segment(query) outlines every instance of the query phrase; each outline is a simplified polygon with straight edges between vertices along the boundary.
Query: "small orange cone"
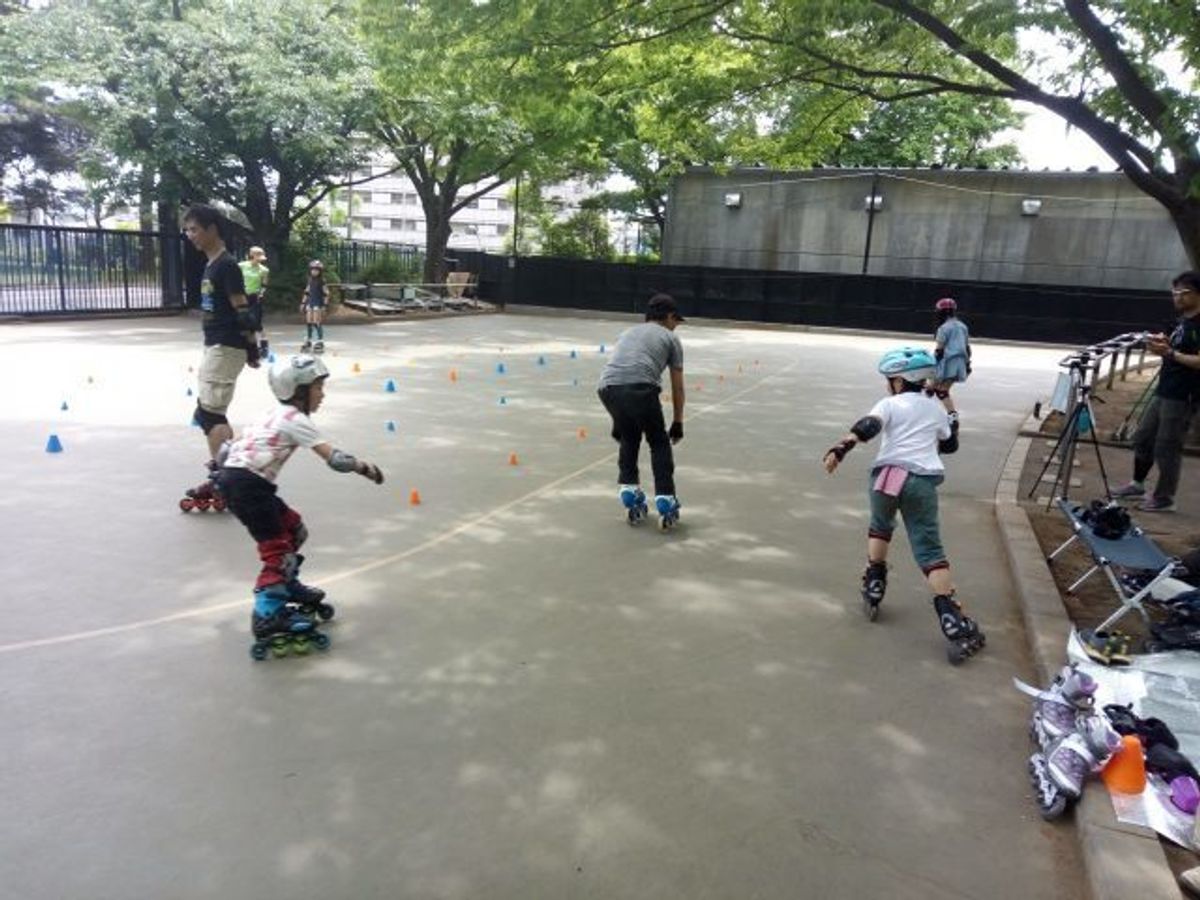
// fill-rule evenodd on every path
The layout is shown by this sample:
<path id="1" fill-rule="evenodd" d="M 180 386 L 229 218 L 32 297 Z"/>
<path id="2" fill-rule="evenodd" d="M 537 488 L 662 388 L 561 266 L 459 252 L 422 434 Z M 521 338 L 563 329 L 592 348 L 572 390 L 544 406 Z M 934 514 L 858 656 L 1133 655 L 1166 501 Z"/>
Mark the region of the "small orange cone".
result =
<path id="1" fill-rule="evenodd" d="M 738 374 L 742 374 L 743 372 L 743 366 L 739 363 L 737 370 Z"/>
<path id="2" fill-rule="evenodd" d="M 519 465 L 517 454 L 515 452 L 511 452 L 509 457 L 508 464 L 511 466 L 515 466 Z"/>
<path id="3" fill-rule="evenodd" d="M 721 373 L 718 377 L 718 381 L 719 383 L 723 383 L 725 379 L 725 376 Z"/>
<path id="4" fill-rule="evenodd" d="M 449 378 L 451 382 L 457 382 L 458 378 L 457 370 L 452 368 L 449 374 Z"/>
<path id="5" fill-rule="evenodd" d="M 581 440 L 586 439 L 587 435 L 587 431 L 585 427 L 580 427 L 577 433 L 577 437 Z"/>
<path id="6" fill-rule="evenodd" d="M 1122 738 L 1122 746 L 1103 769 L 1101 775 L 1102 779 L 1111 792 L 1129 794 L 1141 794 L 1146 786 L 1146 773 L 1142 745 L 1137 736 L 1127 735 Z"/>
<path id="7" fill-rule="evenodd" d="M 355 362 L 352 367 L 352 372 L 357 374 L 362 372 L 361 367 L 359 363 Z"/>
<path id="8" fill-rule="evenodd" d="M 410 493 L 409 500 L 410 506 L 417 506 L 421 505 L 421 498 L 419 490 L 413 488 Z"/>

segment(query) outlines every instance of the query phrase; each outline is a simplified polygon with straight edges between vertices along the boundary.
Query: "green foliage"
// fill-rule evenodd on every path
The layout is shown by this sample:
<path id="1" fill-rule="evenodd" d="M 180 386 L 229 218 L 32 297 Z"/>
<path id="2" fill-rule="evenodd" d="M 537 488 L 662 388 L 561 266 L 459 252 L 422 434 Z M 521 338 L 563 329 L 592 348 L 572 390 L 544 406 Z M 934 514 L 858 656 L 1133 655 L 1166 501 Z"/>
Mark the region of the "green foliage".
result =
<path id="1" fill-rule="evenodd" d="M 551 256 L 599 260 L 611 260 L 616 255 L 609 241 L 609 229 L 606 219 L 600 211 L 592 209 L 581 209 L 562 222 L 550 222 L 546 227 L 543 236 L 543 254 Z"/>
<path id="2" fill-rule="evenodd" d="M 354 275 L 354 281 L 369 284 L 393 284 L 417 281 L 421 273 L 411 265 L 407 264 L 398 255 L 390 254 L 385 254 L 378 257 Z"/>

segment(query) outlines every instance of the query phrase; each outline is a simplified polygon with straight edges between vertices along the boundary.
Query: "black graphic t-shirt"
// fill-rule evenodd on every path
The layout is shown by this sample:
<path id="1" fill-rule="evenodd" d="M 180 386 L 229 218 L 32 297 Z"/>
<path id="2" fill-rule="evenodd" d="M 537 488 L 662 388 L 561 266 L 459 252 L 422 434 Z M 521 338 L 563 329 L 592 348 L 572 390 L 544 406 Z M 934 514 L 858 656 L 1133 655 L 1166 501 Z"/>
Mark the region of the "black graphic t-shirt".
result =
<path id="1" fill-rule="evenodd" d="M 1164 357 L 1160 372 L 1157 395 L 1166 399 L 1200 401 L 1200 370 L 1187 367 L 1174 360 Z M 1179 319 L 1169 337 L 1169 344 L 1176 353 L 1194 355 L 1200 352 L 1200 317 Z"/>
<path id="2" fill-rule="evenodd" d="M 221 345 L 238 348 L 244 347 L 246 342 L 239 329 L 235 309 L 230 300 L 231 296 L 245 293 L 244 281 L 241 270 L 231 254 L 226 251 L 207 264 L 202 277 L 201 296 L 202 323 L 205 346 Z"/>

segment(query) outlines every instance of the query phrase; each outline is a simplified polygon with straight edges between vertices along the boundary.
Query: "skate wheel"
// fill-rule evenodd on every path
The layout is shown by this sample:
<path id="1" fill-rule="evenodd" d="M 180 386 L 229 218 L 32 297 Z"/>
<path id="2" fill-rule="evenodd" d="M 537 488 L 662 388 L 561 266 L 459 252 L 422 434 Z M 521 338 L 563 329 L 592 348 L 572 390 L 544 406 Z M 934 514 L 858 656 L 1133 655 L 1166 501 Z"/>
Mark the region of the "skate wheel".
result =
<path id="1" fill-rule="evenodd" d="M 287 637 L 281 636 L 277 636 L 270 641 L 270 651 L 272 656 L 276 658 L 286 657 L 290 651 L 290 643 Z"/>
<path id="2" fill-rule="evenodd" d="M 204 499 L 195 499 L 193 502 L 195 508 L 200 511 L 207 511 L 210 507 L 211 501 Z"/>
<path id="3" fill-rule="evenodd" d="M 879 612 L 879 604 L 872 603 L 870 600 L 864 600 L 863 607 L 864 614 L 868 621 L 876 622 Z"/>
<path id="4" fill-rule="evenodd" d="M 216 499 L 212 501 L 212 507 L 215 512 L 224 512 L 227 507 L 226 501 L 223 499 Z"/>
<path id="5" fill-rule="evenodd" d="M 969 655 L 964 648 L 956 644 L 947 647 L 947 657 L 950 664 L 956 666 L 961 664 Z"/>
<path id="6" fill-rule="evenodd" d="M 327 621 L 333 618 L 335 614 L 335 609 L 333 605 L 326 603 L 320 603 L 317 607 L 317 614 L 322 621 Z"/>
<path id="7" fill-rule="evenodd" d="M 331 644 L 330 638 L 326 635 L 320 632 L 312 632 L 312 643 L 318 650 L 323 651 L 328 650 Z"/>
<path id="8" fill-rule="evenodd" d="M 1042 818 L 1047 821 L 1052 821 L 1061 817 L 1066 811 L 1068 804 L 1068 798 L 1060 795 L 1047 807 L 1039 806 L 1039 811 Z"/>
<path id="9" fill-rule="evenodd" d="M 193 510 L 195 506 L 195 501 L 189 497 L 184 497 L 179 502 L 179 507 L 184 512 L 189 512 Z"/>
<path id="10" fill-rule="evenodd" d="M 292 639 L 292 652 L 298 655 L 307 655 L 313 647 L 307 635 L 298 635 Z"/>
<path id="11" fill-rule="evenodd" d="M 251 647 L 249 652 L 253 660 L 258 661 L 262 661 L 267 658 L 269 650 L 268 645 L 261 642 L 256 642 Z"/>

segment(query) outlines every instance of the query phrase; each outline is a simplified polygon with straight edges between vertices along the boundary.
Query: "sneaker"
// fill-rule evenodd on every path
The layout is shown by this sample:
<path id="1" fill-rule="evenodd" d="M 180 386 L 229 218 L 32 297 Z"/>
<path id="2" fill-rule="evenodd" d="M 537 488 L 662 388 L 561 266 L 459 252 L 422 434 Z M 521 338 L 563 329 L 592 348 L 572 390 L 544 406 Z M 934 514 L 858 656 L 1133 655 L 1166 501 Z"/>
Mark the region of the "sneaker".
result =
<path id="1" fill-rule="evenodd" d="M 1131 481 L 1125 485 L 1111 492 L 1112 498 L 1140 498 L 1145 496 L 1146 490 L 1143 483 L 1135 481 Z"/>
<path id="2" fill-rule="evenodd" d="M 1176 511 L 1176 506 L 1173 500 L 1154 496 L 1150 496 L 1136 508 L 1142 512 L 1172 512 Z"/>

